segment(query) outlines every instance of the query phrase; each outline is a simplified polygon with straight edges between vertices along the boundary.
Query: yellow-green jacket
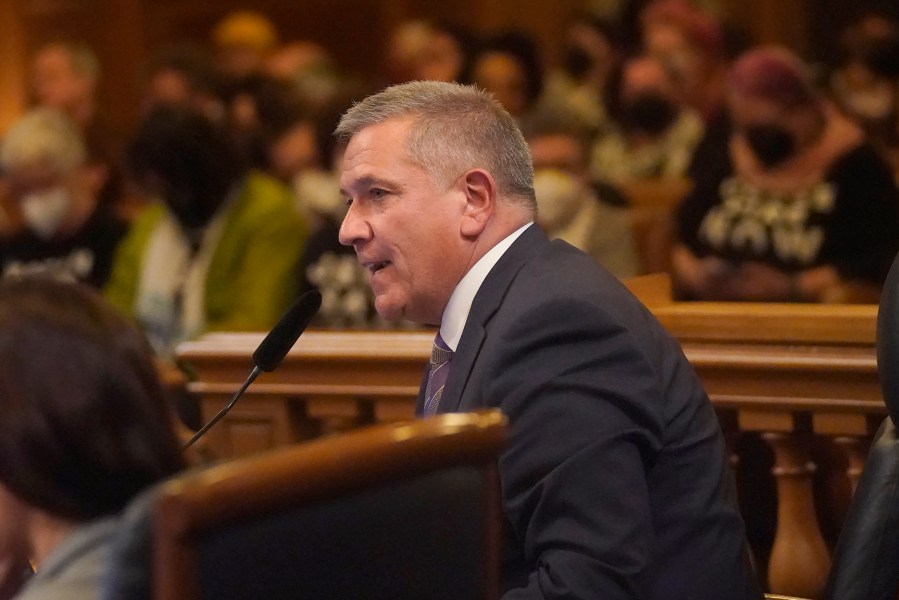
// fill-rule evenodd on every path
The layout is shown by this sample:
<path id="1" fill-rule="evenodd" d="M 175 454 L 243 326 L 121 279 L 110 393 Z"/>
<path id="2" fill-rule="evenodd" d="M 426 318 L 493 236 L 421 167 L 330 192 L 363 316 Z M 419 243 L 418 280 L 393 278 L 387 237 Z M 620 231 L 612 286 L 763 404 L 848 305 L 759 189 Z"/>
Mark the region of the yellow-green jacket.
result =
<path id="1" fill-rule="evenodd" d="M 289 191 L 274 179 L 254 172 L 248 176 L 235 201 L 228 207 L 222 234 L 213 253 L 206 278 L 204 305 L 207 331 L 259 331 L 271 328 L 295 298 L 297 283 L 297 269 L 307 236 L 307 226 L 295 209 Z M 149 207 L 141 214 L 117 249 L 111 276 L 105 291 L 111 302 L 127 314 L 134 316 L 136 294 L 146 250 L 155 228 L 165 213 L 165 206 L 158 204 Z"/>

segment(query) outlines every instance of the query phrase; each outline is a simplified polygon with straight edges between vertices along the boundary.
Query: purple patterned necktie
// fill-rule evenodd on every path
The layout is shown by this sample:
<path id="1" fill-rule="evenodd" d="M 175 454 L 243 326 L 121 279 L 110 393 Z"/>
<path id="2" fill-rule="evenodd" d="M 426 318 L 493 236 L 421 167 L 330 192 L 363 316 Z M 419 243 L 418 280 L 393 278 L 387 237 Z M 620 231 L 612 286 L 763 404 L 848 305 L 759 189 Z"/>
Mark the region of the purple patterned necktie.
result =
<path id="1" fill-rule="evenodd" d="M 426 391 L 424 409 L 424 416 L 430 416 L 436 414 L 448 375 L 453 354 L 438 332 L 433 345 L 430 361 L 430 367 Z"/>

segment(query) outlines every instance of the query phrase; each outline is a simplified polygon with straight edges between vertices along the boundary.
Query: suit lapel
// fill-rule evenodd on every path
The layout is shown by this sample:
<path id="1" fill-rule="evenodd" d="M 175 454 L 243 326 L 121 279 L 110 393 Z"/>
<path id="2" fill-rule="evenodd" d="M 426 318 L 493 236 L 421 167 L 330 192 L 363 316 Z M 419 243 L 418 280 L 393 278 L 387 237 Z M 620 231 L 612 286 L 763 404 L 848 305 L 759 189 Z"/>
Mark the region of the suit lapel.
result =
<path id="1" fill-rule="evenodd" d="M 486 337 L 486 325 L 499 308 L 509 287 L 517 274 L 529 258 L 536 254 L 549 241 L 539 227 L 532 225 L 526 229 L 501 257 L 493 267 L 476 294 L 457 349 L 453 356 L 451 369 L 440 404 L 439 412 L 454 412 L 458 410 L 474 365 Z"/>

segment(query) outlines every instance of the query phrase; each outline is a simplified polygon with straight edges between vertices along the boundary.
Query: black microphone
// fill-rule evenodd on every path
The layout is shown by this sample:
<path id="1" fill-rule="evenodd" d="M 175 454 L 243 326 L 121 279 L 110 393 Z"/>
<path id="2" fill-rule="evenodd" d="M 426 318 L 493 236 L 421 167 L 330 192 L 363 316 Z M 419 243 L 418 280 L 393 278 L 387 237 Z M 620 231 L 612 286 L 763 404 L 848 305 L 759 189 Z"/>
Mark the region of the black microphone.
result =
<path id="1" fill-rule="evenodd" d="M 261 372 L 270 372 L 276 369 L 307 327 L 319 309 L 323 298 L 318 290 L 310 290 L 303 294 L 283 316 L 259 345 L 252 355 L 254 367 L 250 375 L 228 404 L 197 432 L 184 446 L 184 451 L 191 446 L 229 411 Z"/>

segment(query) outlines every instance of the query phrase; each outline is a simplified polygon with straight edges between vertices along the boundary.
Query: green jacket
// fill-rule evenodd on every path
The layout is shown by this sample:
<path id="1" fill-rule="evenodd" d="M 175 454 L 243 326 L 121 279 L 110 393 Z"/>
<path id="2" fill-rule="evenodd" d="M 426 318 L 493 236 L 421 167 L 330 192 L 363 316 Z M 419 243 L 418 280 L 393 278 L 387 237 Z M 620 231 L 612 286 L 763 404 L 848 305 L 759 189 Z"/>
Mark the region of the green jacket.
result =
<path id="1" fill-rule="evenodd" d="M 307 237 L 307 225 L 294 207 L 290 192 L 274 179 L 260 174 L 250 174 L 234 203 L 229 206 L 223 231 L 210 263 L 205 286 L 205 311 L 207 331 L 259 331 L 271 328 L 295 298 L 298 265 Z M 138 284 L 147 247 L 155 229 L 166 210 L 161 203 L 147 208 L 139 217 L 117 249 L 111 276 L 105 291 L 109 300 L 121 310 L 133 317 Z"/>

